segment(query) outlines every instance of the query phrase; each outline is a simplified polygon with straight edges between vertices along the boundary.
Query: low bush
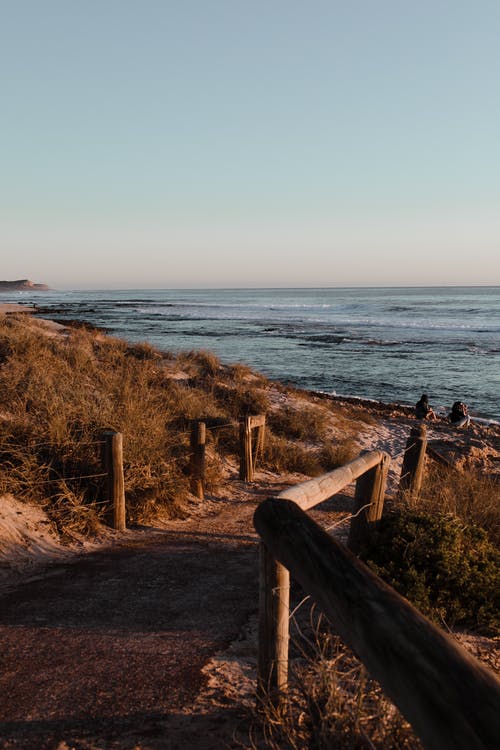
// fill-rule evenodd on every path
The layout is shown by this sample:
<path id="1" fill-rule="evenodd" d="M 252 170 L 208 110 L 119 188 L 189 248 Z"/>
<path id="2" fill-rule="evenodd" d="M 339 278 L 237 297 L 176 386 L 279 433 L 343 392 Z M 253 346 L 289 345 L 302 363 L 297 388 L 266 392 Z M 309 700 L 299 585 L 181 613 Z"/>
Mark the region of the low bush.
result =
<path id="1" fill-rule="evenodd" d="M 499 633 L 500 551 L 489 539 L 486 531 L 448 514 L 423 512 L 403 507 L 384 516 L 370 542 L 360 555 L 376 573 L 410 601 L 422 612 L 441 624 L 445 623 L 451 627 L 469 628 L 479 633 L 494 635 Z"/>
<path id="2" fill-rule="evenodd" d="M 269 401 L 265 390 L 254 385 L 242 384 L 236 386 L 232 386 L 222 383 L 218 383 L 213 389 L 213 395 L 221 409 L 222 409 L 229 415 L 236 419 L 241 416 L 266 414 L 269 408 Z"/>
<path id="3" fill-rule="evenodd" d="M 207 379 L 212 379 L 221 372 L 222 366 L 220 360 L 212 351 L 200 350 L 198 351 L 191 351 L 179 354 L 178 359 L 180 365 L 197 377 Z"/>
<path id="4" fill-rule="evenodd" d="M 241 384 L 241 383 L 253 381 L 252 382 L 266 380 L 260 375 L 254 373 L 250 367 L 242 363 L 235 363 L 225 367 L 225 376 L 229 382 Z"/>

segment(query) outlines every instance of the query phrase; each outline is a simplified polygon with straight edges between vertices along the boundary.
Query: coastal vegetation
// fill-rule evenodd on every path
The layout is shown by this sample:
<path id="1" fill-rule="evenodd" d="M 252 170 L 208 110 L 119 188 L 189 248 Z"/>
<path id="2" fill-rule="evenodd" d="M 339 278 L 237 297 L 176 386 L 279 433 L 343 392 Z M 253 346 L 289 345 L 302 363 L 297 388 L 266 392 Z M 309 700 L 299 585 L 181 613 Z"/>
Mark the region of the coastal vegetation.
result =
<path id="1" fill-rule="evenodd" d="M 473 524 L 466 524 L 457 516 L 440 512 L 433 513 L 402 507 L 383 516 L 378 530 L 361 556 L 377 574 L 404 596 L 418 609 L 438 623 L 451 628 L 466 628 L 485 635 L 498 636 L 500 632 L 498 593 L 500 589 L 500 551 L 490 539 L 485 529 Z"/>
<path id="2" fill-rule="evenodd" d="M 500 620 L 498 594 L 500 590 L 500 510 L 498 503 L 498 482 L 473 470 L 460 471 L 431 463 L 427 470 L 423 487 L 417 498 L 408 493 L 384 515 L 370 544 L 361 553 L 362 558 L 385 580 L 409 600 L 422 612 L 446 627 L 467 628 L 477 632 L 495 636 L 500 635 Z"/>
<path id="3" fill-rule="evenodd" d="M 111 429 L 124 435 L 124 463 L 128 520 L 130 524 L 187 514 L 187 502 L 192 500 L 188 475 L 191 420 L 204 419 L 208 425 L 206 491 L 215 491 L 227 477 L 227 467 L 237 468 L 239 417 L 266 413 L 267 431 L 259 466 L 279 474 L 293 472 L 312 477 L 348 462 L 359 452 L 357 436 L 375 422 L 366 412 L 275 384 L 244 365 L 225 365 L 209 351 L 186 352 L 175 355 L 142 343 L 132 344 L 84 326 L 55 327 L 22 315 L 0 316 L 0 493 L 41 505 L 63 535 L 96 534 L 106 519 L 107 508 L 101 463 L 102 432 Z M 497 502 L 498 485 L 474 472 L 430 467 L 418 501 L 408 495 L 390 504 L 372 545 L 361 553 L 374 570 L 429 616 L 445 627 L 462 627 L 485 635 L 498 634 L 498 609 L 495 598 L 498 585 L 500 518 Z M 294 636 L 289 698 L 276 709 L 271 703 L 261 706 L 258 732 L 264 732 L 266 747 L 289 748 L 323 747 L 413 749 L 421 747 L 408 724 L 386 699 L 381 690 L 307 601 L 293 611 Z"/>
<path id="4" fill-rule="evenodd" d="M 422 750 L 421 744 L 408 723 L 385 695 L 376 681 L 371 678 L 360 661 L 331 630 L 326 621 L 312 608 L 305 607 L 309 614 L 306 618 L 295 612 L 296 636 L 290 645 L 295 657 L 292 664 L 286 701 L 278 705 L 269 700 L 263 703 L 256 736 L 263 735 L 265 747 L 274 750 L 307 750 L 311 748 L 336 748 L 343 750 Z"/>
<path id="5" fill-rule="evenodd" d="M 499 609 L 500 571 L 498 485 L 494 480 L 473 470 L 460 471 L 430 463 L 418 498 L 407 491 L 396 500 L 392 497 L 376 532 L 360 553 L 361 558 L 382 578 L 437 624 L 449 632 L 459 632 L 496 639 L 500 633 Z M 270 700 L 264 702 L 262 709 L 264 732 L 269 747 L 290 749 L 315 747 L 368 748 L 403 750 L 419 750 L 422 746 L 411 727 L 391 704 L 357 658 L 340 640 L 309 599 L 296 590 L 293 605 L 291 659 L 287 700 L 278 706 Z M 486 647 L 475 651 L 490 667 L 495 668 L 495 649 Z"/>
<path id="6" fill-rule="evenodd" d="M 311 475 L 333 468 L 355 452 L 354 436 L 365 425 L 359 420 L 342 418 L 342 436 L 325 448 L 329 422 L 335 419 L 335 406 L 304 403 L 294 414 L 289 405 L 280 405 L 281 388 L 242 365 L 224 366 L 212 352 L 186 352 L 175 356 L 144 343 L 131 344 L 84 327 L 57 328 L 24 316 L 9 315 L 0 317 L 0 460 L 2 464 L 0 492 L 41 504 L 63 533 L 94 533 L 106 514 L 100 447 L 103 431 L 111 430 L 123 433 L 125 482 L 129 523 L 143 522 L 158 515 L 173 516 L 183 513 L 189 490 L 190 420 L 205 419 L 212 429 L 208 429 L 207 488 L 213 490 L 221 480 L 223 459 L 236 460 L 238 448 L 238 418 L 251 414 L 267 413 L 269 427 L 260 461 L 262 467 L 277 471 L 293 471 Z"/>

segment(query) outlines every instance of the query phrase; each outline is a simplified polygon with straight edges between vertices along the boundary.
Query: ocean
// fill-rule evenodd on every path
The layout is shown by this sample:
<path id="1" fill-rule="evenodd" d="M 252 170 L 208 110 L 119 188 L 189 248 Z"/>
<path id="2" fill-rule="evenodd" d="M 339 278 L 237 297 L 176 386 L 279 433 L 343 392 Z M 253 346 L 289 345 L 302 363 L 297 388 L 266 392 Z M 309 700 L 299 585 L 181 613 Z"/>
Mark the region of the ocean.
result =
<path id="1" fill-rule="evenodd" d="M 374 288 L 137 290 L 30 292 L 2 294 L 1 301 L 35 303 L 43 316 L 58 320 L 73 318 L 87 321 L 131 342 L 147 341 L 163 350 L 212 350 L 225 363 L 243 362 L 273 379 L 299 387 L 332 394 L 413 405 L 424 391 L 437 412 L 446 413 L 455 399 L 466 401 L 473 416 L 500 421 L 500 287 L 446 287 L 442 288 Z"/>

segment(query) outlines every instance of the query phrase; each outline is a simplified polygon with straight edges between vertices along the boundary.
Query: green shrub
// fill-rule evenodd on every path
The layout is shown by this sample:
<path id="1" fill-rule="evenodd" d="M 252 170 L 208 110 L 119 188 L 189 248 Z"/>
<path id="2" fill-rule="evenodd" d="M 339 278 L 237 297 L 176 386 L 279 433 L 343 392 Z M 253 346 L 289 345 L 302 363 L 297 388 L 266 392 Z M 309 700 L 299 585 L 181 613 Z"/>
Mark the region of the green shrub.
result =
<path id="1" fill-rule="evenodd" d="M 490 541 L 486 532 L 477 526 L 469 525 L 450 515 L 424 513 L 402 508 L 383 517 L 371 543 L 361 552 L 361 556 L 376 573 L 410 601 L 422 612 L 438 622 L 446 622 L 449 626 L 469 628 L 485 634 L 499 633 L 498 593 L 500 589 L 500 552 Z"/>

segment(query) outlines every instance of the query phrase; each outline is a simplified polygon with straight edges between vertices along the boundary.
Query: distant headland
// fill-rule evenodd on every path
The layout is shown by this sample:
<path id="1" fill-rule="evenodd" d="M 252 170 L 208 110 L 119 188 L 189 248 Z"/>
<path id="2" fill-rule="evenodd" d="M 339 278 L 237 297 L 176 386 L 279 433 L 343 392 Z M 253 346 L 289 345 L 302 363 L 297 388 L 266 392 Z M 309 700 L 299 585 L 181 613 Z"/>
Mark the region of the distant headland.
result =
<path id="1" fill-rule="evenodd" d="M 0 292 L 25 291 L 50 291 L 49 287 L 45 284 L 35 283 L 27 279 L 20 279 L 22 280 L 4 281 L 0 281 Z"/>

